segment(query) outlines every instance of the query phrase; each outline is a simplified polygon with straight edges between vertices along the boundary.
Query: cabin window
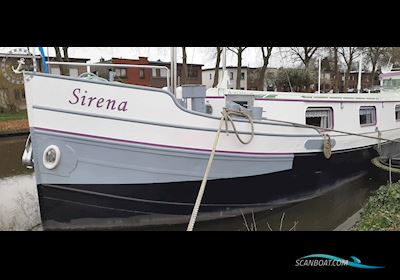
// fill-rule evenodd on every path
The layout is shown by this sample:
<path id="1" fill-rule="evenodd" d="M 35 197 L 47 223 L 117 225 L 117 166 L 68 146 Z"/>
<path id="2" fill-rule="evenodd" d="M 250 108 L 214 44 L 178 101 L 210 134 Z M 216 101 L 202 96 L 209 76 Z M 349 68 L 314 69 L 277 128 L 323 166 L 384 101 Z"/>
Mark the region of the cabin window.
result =
<path id="1" fill-rule="evenodd" d="M 400 121 L 400 105 L 396 105 L 395 108 L 395 117 L 396 121 Z"/>
<path id="2" fill-rule="evenodd" d="M 233 77 L 233 72 L 230 72 L 230 80 L 231 80 L 235 79 Z"/>
<path id="3" fill-rule="evenodd" d="M 212 77 L 212 74 L 211 73 L 209 75 L 211 81 Z"/>
<path id="4" fill-rule="evenodd" d="M 307 108 L 306 113 L 306 124 L 323 128 L 333 128 L 333 109 L 329 107 L 330 108 L 322 108 L 318 107 L 320 108 Z"/>
<path id="5" fill-rule="evenodd" d="M 384 79 L 383 82 L 383 87 L 386 89 L 396 89 L 400 87 L 400 79 L 394 79 L 390 78 L 388 79 Z"/>
<path id="6" fill-rule="evenodd" d="M 376 123 L 376 108 L 373 106 L 362 106 L 364 107 L 360 107 L 360 114 L 359 112 L 360 124 L 362 126 L 375 125 Z"/>
<path id="7" fill-rule="evenodd" d="M 241 79 L 244 80 L 245 78 L 245 73 L 243 72 L 241 72 Z"/>

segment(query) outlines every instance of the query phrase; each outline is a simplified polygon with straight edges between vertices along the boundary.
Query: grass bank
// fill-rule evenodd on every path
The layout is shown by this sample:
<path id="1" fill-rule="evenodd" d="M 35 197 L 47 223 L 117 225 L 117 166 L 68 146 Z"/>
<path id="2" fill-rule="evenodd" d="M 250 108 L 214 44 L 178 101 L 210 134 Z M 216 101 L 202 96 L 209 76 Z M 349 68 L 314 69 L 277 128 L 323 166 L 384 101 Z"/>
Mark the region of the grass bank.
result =
<path id="1" fill-rule="evenodd" d="M 6 135 L 10 134 L 11 135 L 19 133 L 28 131 L 29 127 L 28 121 L 27 112 L 28 111 L 24 110 L 16 113 L 4 113 L 0 114 L 0 136 L 2 135 Z"/>
<path id="2" fill-rule="evenodd" d="M 400 181 L 391 185 L 382 186 L 370 196 L 367 203 L 362 210 L 360 219 L 352 228 L 353 231 L 400 231 Z"/>
<path id="3" fill-rule="evenodd" d="M 16 113 L 4 113 L 0 114 L 0 122 L 10 121 L 15 120 L 21 120 L 26 119 L 28 118 L 26 109 Z"/>

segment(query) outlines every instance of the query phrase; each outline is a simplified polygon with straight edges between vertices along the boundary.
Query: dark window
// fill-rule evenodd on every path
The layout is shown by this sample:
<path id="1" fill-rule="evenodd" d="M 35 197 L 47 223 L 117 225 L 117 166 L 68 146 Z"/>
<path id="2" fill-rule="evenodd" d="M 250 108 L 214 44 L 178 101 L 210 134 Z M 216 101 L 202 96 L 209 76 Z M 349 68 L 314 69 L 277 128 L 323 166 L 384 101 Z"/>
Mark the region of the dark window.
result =
<path id="1" fill-rule="evenodd" d="M 188 73 L 188 77 L 192 78 L 196 78 L 198 75 L 198 71 L 196 70 L 191 69 Z M 210 80 L 211 78 L 211 73 L 210 75 Z"/>
<path id="2" fill-rule="evenodd" d="M 212 77 L 212 74 L 211 73 L 209 75 L 211 81 Z"/>
<path id="3" fill-rule="evenodd" d="M 333 128 L 333 112 L 332 108 L 328 107 L 329 108 L 324 108 L 318 107 L 312 108 L 308 107 L 306 111 L 306 124 L 323 128 Z"/>
<path id="4" fill-rule="evenodd" d="M 376 108 L 373 106 L 364 106 L 360 107 L 359 117 L 360 119 L 360 125 L 362 126 L 375 125 L 376 123 Z"/>
<path id="5" fill-rule="evenodd" d="M 234 103 L 238 104 L 243 107 L 246 108 L 248 108 L 248 102 L 246 101 L 234 101 Z"/>
<path id="6" fill-rule="evenodd" d="M 230 80 L 233 80 L 233 72 L 230 72 Z"/>
<path id="7" fill-rule="evenodd" d="M 144 79 L 145 77 L 145 70 L 143 69 L 139 69 L 139 75 L 140 79 Z"/>
<path id="8" fill-rule="evenodd" d="M 396 105 L 395 108 L 395 117 L 396 121 L 400 121 L 400 105 Z"/>
<path id="9" fill-rule="evenodd" d="M 241 72 L 241 79 L 244 80 L 245 78 L 245 73 L 243 72 Z"/>

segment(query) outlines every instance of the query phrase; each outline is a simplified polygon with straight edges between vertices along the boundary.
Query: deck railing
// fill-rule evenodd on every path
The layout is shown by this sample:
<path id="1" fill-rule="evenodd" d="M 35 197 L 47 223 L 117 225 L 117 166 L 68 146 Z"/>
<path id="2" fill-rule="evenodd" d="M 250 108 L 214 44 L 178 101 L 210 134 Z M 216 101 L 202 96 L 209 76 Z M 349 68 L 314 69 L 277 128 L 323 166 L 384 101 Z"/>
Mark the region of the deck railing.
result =
<path id="1" fill-rule="evenodd" d="M 120 64 L 97 63 L 91 63 L 71 62 L 70 62 L 48 61 L 46 61 L 46 64 L 51 65 L 59 65 L 80 66 L 85 66 L 87 67 L 87 71 L 90 72 L 90 68 L 91 66 L 102 67 L 106 67 L 127 68 L 134 68 L 153 69 L 162 69 L 166 70 L 167 76 L 167 87 L 171 92 L 170 83 L 170 71 L 168 67 L 164 66 L 143 65 Z"/>

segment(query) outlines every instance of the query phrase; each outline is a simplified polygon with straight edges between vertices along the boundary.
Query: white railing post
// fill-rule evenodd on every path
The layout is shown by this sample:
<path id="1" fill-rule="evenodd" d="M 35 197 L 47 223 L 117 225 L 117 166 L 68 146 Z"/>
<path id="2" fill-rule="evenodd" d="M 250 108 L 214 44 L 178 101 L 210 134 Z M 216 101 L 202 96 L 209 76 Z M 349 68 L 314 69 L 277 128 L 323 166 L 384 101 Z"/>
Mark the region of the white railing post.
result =
<path id="1" fill-rule="evenodd" d="M 318 79 L 318 93 L 321 93 L 320 89 L 321 87 L 321 57 L 319 57 L 319 62 L 318 66 L 319 64 Z"/>

